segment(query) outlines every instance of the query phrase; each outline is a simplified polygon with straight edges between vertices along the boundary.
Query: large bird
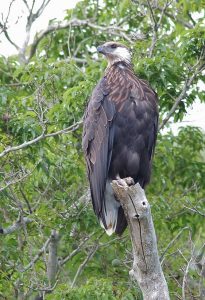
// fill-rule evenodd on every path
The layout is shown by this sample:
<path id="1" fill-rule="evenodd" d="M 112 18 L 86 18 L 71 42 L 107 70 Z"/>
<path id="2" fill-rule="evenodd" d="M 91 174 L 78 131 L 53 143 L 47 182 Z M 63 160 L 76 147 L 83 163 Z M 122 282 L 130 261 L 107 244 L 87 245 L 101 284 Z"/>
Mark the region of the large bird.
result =
<path id="1" fill-rule="evenodd" d="M 151 163 L 155 146 L 158 124 L 158 102 L 157 95 L 147 82 L 136 77 L 133 71 L 131 63 L 131 54 L 129 49 L 123 44 L 116 42 L 107 42 L 97 48 L 98 52 L 104 54 L 108 61 L 108 66 L 103 77 L 94 89 L 86 110 L 84 119 L 83 138 L 83 147 L 87 168 L 87 172 L 90 185 L 91 195 L 94 211 L 109 236 L 114 232 L 120 235 L 125 230 L 127 223 L 122 207 L 115 197 L 111 185 L 112 180 L 121 178 L 132 177 L 135 183 L 139 183 L 143 189 L 150 180 L 151 167 Z"/>

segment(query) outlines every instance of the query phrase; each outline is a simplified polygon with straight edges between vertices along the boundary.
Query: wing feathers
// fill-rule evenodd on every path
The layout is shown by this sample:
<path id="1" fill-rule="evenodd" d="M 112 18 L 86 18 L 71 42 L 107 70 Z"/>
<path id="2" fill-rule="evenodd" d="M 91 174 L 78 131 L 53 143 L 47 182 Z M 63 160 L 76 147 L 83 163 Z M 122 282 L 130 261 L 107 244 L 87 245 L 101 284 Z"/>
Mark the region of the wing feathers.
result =
<path id="1" fill-rule="evenodd" d="M 104 225 L 106 227 L 105 219 L 103 215 L 104 207 L 104 194 L 107 176 L 112 153 L 113 139 L 114 134 L 112 126 L 112 122 L 115 114 L 115 107 L 113 103 L 107 99 L 108 89 L 105 83 L 104 77 L 97 86 L 94 91 L 88 106 L 86 117 L 84 121 L 83 148 L 85 154 L 87 165 L 89 181 L 90 181 L 91 192 L 93 205 L 95 212 L 99 218 L 101 218 Z"/>

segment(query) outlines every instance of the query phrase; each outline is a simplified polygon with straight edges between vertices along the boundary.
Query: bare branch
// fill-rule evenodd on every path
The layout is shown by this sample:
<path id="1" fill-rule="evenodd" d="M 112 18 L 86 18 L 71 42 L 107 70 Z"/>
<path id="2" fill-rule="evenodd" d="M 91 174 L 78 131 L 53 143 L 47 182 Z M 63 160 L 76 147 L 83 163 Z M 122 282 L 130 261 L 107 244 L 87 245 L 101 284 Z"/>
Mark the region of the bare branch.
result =
<path id="1" fill-rule="evenodd" d="M 0 27 L 2 31 L 7 39 L 17 50 L 18 51 L 20 51 L 20 47 L 14 42 L 12 41 L 9 35 L 6 27 L 3 27 L 5 26 L 1 23 L 0 22 Z"/>
<path id="2" fill-rule="evenodd" d="M 32 13 L 33 11 L 36 0 L 33 0 L 32 5 L 30 12 Z"/>
<path id="3" fill-rule="evenodd" d="M 95 233 L 94 231 L 92 234 L 91 234 L 87 237 L 80 243 L 76 249 L 67 256 L 60 262 L 60 266 L 62 266 L 63 265 L 79 252 L 81 249 L 86 243 L 86 242 L 90 240 L 91 238 Z"/>
<path id="4" fill-rule="evenodd" d="M 31 9 L 29 6 L 27 0 L 23 0 L 23 1 L 26 6 L 29 13 L 28 18 L 27 16 L 26 31 L 26 37 L 24 41 L 23 45 L 19 50 L 19 54 L 20 60 L 24 63 L 28 62 L 27 61 L 26 56 L 26 52 L 27 48 L 30 38 L 31 29 L 33 24 L 38 17 L 42 14 L 44 10 L 51 0 L 43 0 L 42 3 L 35 13 L 33 12 L 36 1 L 37 0 L 32 0 Z"/>
<path id="5" fill-rule="evenodd" d="M 167 11 L 165 11 L 164 14 L 175 22 L 179 23 L 180 24 L 189 29 L 195 28 L 194 27 L 194 25 L 193 25 L 187 21 L 183 19 L 182 19 L 181 15 L 179 18 L 178 16 Z M 163 11 L 164 8 L 159 6 L 158 4 L 156 7 L 156 10 Z M 140 4 L 140 1 L 135 0 L 131 0 L 135 3 L 138 4 Z M 143 3 L 143 5 L 147 7 L 148 5 L 149 4 Z"/>
<path id="6" fill-rule="evenodd" d="M 19 189 L 22 196 L 24 200 L 25 201 L 28 208 L 30 214 L 33 212 L 30 204 L 28 199 L 23 190 L 21 186 L 20 187 Z"/>
<path id="7" fill-rule="evenodd" d="M 43 246 L 39 251 L 30 262 L 29 264 L 22 269 L 21 268 L 20 272 L 24 272 L 31 268 L 37 261 L 46 250 L 52 238 L 52 236 L 50 236 L 47 240 Z"/>
<path id="8" fill-rule="evenodd" d="M 2 28 L 2 32 L 1 30 L 0 35 L 6 28 L 7 30 L 7 24 L 11 9 L 12 5 L 13 4 L 15 0 L 12 0 L 9 5 L 8 12 L 5 20 L 4 22 L 3 17 L 2 15 L 2 19 L 3 25 L 0 21 L 0 27 Z"/>
<path id="9" fill-rule="evenodd" d="M 147 2 L 151 15 L 153 23 L 154 23 L 155 31 L 157 30 L 157 22 L 155 18 L 153 10 L 149 0 L 147 0 Z"/>
<path id="10" fill-rule="evenodd" d="M 22 82 L 18 82 L 16 83 L 1 83 L 0 86 L 12 87 L 16 87 L 28 85 L 31 83 L 27 82 L 24 82 L 20 83 Z"/>
<path id="11" fill-rule="evenodd" d="M 54 229 L 51 234 L 51 238 L 49 246 L 49 251 L 47 265 L 47 274 L 50 285 L 52 285 L 54 282 L 56 275 L 58 267 L 57 247 L 58 246 L 59 238 L 59 234 Z"/>
<path id="12" fill-rule="evenodd" d="M 10 234 L 22 228 L 25 224 L 29 224 L 29 223 L 33 222 L 33 220 L 29 218 L 25 217 L 21 218 L 18 219 L 20 220 L 18 220 L 12 225 L 4 229 L 5 228 L 0 228 L 0 234 L 1 234 L 5 235 Z"/>
<path id="13" fill-rule="evenodd" d="M 188 90 L 195 79 L 196 79 L 197 75 L 201 73 L 205 68 L 205 64 L 204 64 L 203 60 L 199 60 L 201 61 L 198 61 L 195 67 L 197 67 L 196 68 L 194 72 L 190 77 L 186 79 L 184 85 L 180 94 L 176 99 L 174 104 L 173 105 L 171 109 L 165 118 L 162 122 L 159 127 L 159 130 L 161 130 L 171 117 L 174 113 L 176 110 L 180 102 L 186 97 L 187 93 Z"/>
<path id="14" fill-rule="evenodd" d="M 92 258 L 96 252 L 98 250 L 99 246 L 97 243 L 93 248 L 93 250 L 92 248 L 83 262 L 79 267 L 76 273 L 72 283 L 71 286 L 71 288 L 73 288 L 79 275 L 81 274 L 86 265 Z"/>
<path id="15" fill-rule="evenodd" d="M 166 11 L 165 14 L 168 17 L 178 23 L 189 29 L 191 29 L 195 27 L 190 23 L 183 19 L 181 18 L 183 17 L 178 17 L 176 14 L 176 16 L 172 14 L 171 13 Z M 159 6 L 156 8 L 161 11 L 163 10 L 163 8 Z"/>
<path id="16" fill-rule="evenodd" d="M 36 14 L 38 17 L 41 15 L 47 6 L 51 1 L 52 0 L 46 0 L 48 1 L 44 0 L 43 0 L 42 4 L 37 11 Z"/>
<path id="17" fill-rule="evenodd" d="M 0 154 L 0 158 L 8 154 L 8 153 L 17 151 L 32 145 L 42 140 L 47 138 L 52 137 L 63 134 L 66 134 L 72 132 L 76 130 L 82 125 L 83 121 L 82 120 L 64 129 L 52 133 L 46 134 L 43 132 L 41 135 L 34 139 L 19 145 L 18 146 L 8 147 L 3 151 Z"/>
<path id="18" fill-rule="evenodd" d="M 105 32 L 105 31 L 115 36 L 117 35 L 122 37 L 129 41 L 131 44 L 132 42 L 132 41 L 126 33 L 126 30 L 117 26 L 108 26 L 106 27 L 97 25 L 90 22 L 90 20 L 73 19 L 63 24 L 60 23 L 53 25 L 48 26 L 48 28 L 44 30 L 37 34 L 31 46 L 29 57 L 27 58 L 27 62 L 28 61 L 32 58 L 36 51 L 37 47 L 39 43 L 45 36 L 54 31 L 70 28 L 72 26 L 76 27 L 77 26 L 88 26 L 94 29 L 96 29 L 100 31 Z"/>
<path id="19" fill-rule="evenodd" d="M 188 207 L 184 205 L 184 209 L 185 207 L 186 209 L 191 211 L 195 213 L 197 213 L 202 216 L 205 217 L 205 214 L 199 211 L 196 207 L 192 206 L 192 208 Z"/>
<path id="20" fill-rule="evenodd" d="M 58 281 L 57 279 L 53 286 L 50 287 L 49 285 L 49 287 L 39 288 L 36 290 L 43 292 L 49 293 L 53 291 L 56 287 L 58 283 Z M 40 298 L 34 300 L 38 300 L 39 299 L 39 300 L 43 298 Z"/>
<path id="21" fill-rule="evenodd" d="M 141 188 L 139 184 L 128 186 L 128 184 L 132 183 L 131 178 L 112 181 L 112 185 L 115 195 L 120 202 L 125 213 L 128 223 L 132 243 L 134 259 L 133 268 L 130 272 L 130 276 L 137 281 L 142 291 L 144 300 L 170 300 L 167 286 L 161 267 L 158 255 L 156 236 L 152 219 L 150 207 L 143 189 Z"/>
<path id="22" fill-rule="evenodd" d="M 191 265 L 194 260 L 194 256 L 193 251 L 194 250 L 192 245 L 191 234 L 190 232 L 191 251 L 191 256 L 188 262 L 187 261 L 187 265 L 184 273 L 182 285 L 182 300 L 186 300 L 187 299 L 186 296 L 185 290 L 187 283 L 189 270 Z"/>
<path id="23" fill-rule="evenodd" d="M 182 230 L 180 230 L 180 232 L 170 241 L 165 249 L 161 255 L 160 259 L 161 263 L 162 265 L 163 263 L 163 259 L 165 255 L 168 250 L 181 235 L 183 231 L 188 229 L 189 230 L 190 228 L 186 226 L 187 227 L 182 228 Z"/>
<path id="24" fill-rule="evenodd" d="M 149 57 L 152 57 L 154 48 L 156 44 L 157 40 L 158 30 L 160 27 L 162 21 L 163 15 L 164 17 L 165 12 L 168 7 L 170 3 L 168 0 L 166 0 L 166 2 L 163 8 L 162 9 L 161 15 L 158 22 L 157 21 L 154 15 L 154 13 L 151 5 L 149 1 L 150 0 L 147 0 L 148 5 L 151 15 L 152 22 L 153 32 L 152 42 L 149 51 Z"/>
<path id="25" fill-rule="evenodd" d="M 30 9 L 28 4 L 26 0 L 22 0 L 27 8 L 30 13 Z"/>
<path id="26" fill-rule="evenodd" d="M 196 255 L 195 260 L 195 264 L 202 277 L 205 277 L 204 268 L 205 266 L 203 256 L 204 258 L 205 246 L 205 242 L 199 251 L 200 252 Z"/>
<path id="27" fill-rule="evenodd" d="M 2 21 L 3 23 L 0 22 L 0 26 L 1 30 L 0 35 L 3 32 L 6 38 L 17 50 L 18 51 L 20 51 L 20 47 L 11 39 L 9 33 L 8 34 L 7 24 L 11 9 L 12 5 L 13 4 L 15 0 L 12 0 L 9 5 L 9 7 L 6 19 L 4 20 L 6 21 L 3 21 L 3 17 L 2 16 Z"/>
<path id="28" fill-rule="evenodd" d="M 88 62 L 88 59 L 84 58 L 80 58 L 73 56 L 71 57 L 67 57 L 66 59 L 62 59 L 52 63 L 54 64 L 52 65 L 57 65 L 61 63 L 69 63 L 73 61 L 80 64 L 88 64 L 89 60 Z M 99 60 L 95 58 L 92 58 L 92 60 L 98 62 Z"/>
<path id="29" fill-rule="evenodd" d="M 26 178 L 31 175 L 35 168 L 36 168 L 36 164 L 32 171 L 28 171 L 22 170 L 17 174 L 15 179 L 13 180 L 6 181 L 4 186 L 2 187 L 0 187 L 0 192 L 1 192 L 12 185 L 16 184 L 17 183 L 21 182 Z M 19 177 L 19 173 L 21 174 Z"/>

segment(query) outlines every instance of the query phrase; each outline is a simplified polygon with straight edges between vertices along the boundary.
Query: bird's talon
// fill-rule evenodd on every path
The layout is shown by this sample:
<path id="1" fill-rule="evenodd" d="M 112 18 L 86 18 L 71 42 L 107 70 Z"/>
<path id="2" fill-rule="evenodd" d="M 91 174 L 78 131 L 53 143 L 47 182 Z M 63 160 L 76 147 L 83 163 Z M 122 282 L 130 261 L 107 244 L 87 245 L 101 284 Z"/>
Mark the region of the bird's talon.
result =
<path id="1" fill-rule="evenodd" d="M 119 185 L 125 187 L 127 186 L 127 184 L 125 180 L 123 179 L 119 179 L 117 180 Z"/>
<path id="2" fill-rule="evenodd" d="M 134 180 L 132 179 L 134 178 L 128 177 L 124 179 L 126 180 L 125 181 L 128 186 L 131 186 L 135 184 Z"/>

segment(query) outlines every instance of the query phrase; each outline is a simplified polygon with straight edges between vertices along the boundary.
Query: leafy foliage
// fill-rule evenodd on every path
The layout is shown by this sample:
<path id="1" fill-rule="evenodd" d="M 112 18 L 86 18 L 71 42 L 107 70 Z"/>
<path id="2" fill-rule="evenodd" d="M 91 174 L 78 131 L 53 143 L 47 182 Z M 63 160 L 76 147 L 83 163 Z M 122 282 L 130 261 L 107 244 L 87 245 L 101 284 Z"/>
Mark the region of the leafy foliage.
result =
<path id="1" fill-rule="evenodd" d="M 22 222 L 21 229 L 7 235 L 1 235 L 0 260 L 0 296 L 4 299 L 14 299 L 23 294 L 25 300 L 44 293 L 45 299 L 101 299 L 105 300 L 120 299 L 126 300 L 141 299 L 140 290 L 128 279 L 128 272 L 132 264 L 131 246 L 128 235 L 121 238 L 103 236 L 92 209 L 83 196 L 88 187 L 81 147 L 81 126 L 77 129 L 51 137 L 43 138 L 29 146 L 8 153 L 0 158 L 0 220 L 2 228 L 7 228 L 14 222 Z M 158 6 L 152 8 L 157 23 L 161 20 L 157 35 L 157 39 L 152 55 L 149 55 L 153 37 L 153 20 L 146 1 L 106 0 L 99 4 L 93 0 L 85 0 L 78 3 L 75 9 L 66 11 L 65 22 L 73 19 L 88 20 L 97 26 L 83 25 L 52 31 L 41 40 L 35 54 L 27 64 L 20 64 L 18 55 L 7 58 L 0 56 L 0 105 L 1 109 L 0 126 L 0 153 L 10 146 L 17 146 L 46 134 L 51 134 L 71 126 L 82 118 L 90 93 L 106 67 L 106 62 L 96 55 L 96 46 L 105 41 L 113 39 L 120 40 L 128 45 L 129 41 L 118 31 L 114 35 L 108 27 L 117 26 L 129 37 L 143 32 L 144 40 L 132 41 L 134 70 L 142 78 L 148 80 L 158 93 L 160 101 L 160 121 L 170 111 L 176 98 L 180 95 L 185 83 L 192 75 L 203 51 L 205 36 L 204 14 L 202 10 L 202 1 L 172 1 L 163 14 L 164 1 L 158 1 Z M 174 135 L 167 123 L 167 131 L 159 134 L 154 161 L 152 181 L 147 191 L 147 197 L 151 202 L 154 221 L 158 239 L 158 248 L 163 257 L 163 266 L 170 290 L 172 300 L 181 296 L 185 269 L 191 257 L 198 257 L 205 237 L 204 219 L 205 213 L 204 203 L 205 185 L 205 151 L 204 134 L 200 129 L 192 127 L 181 128 L 178 135 Z M 39 253 L 54 228 L 59 233 L 58 252 L 59 264 L 70 254 L 77 249 L 88 234 L 92 235 L 74 256 L 60 267 L 55 285 L 51 285 L 47 278 L 48 248 Z M 199 86 L 199 82 L 205 83 L 203 73 L 198 73 L 174 114 L 174 121 L 182 120 L 188 108 L 199 98 L 201 102 L 205 101 L 204 92 Z M 198 292 L 204 289 L 203 280 L 199 281 L 200 271 L 194 263 L 190 267 L 188 281 L 190 289 L 186 289 L 186 299 L 197 299 Z M 77 272 L 96 245 L 98 248 L 77 278 L 73 288 L 72 284 Z M 24 224 L 23 218 L 26 216 L 32 219 L 32 223 Z M 24 270 L 37 255 L 37 260 L 28 269 Z M 50 23 L 55 26 L 55 20 Z M 194 21 L 198 12 L 198 19 Z"/>

